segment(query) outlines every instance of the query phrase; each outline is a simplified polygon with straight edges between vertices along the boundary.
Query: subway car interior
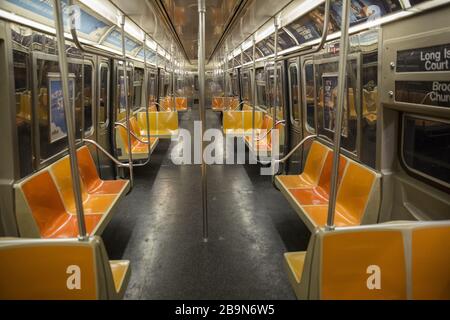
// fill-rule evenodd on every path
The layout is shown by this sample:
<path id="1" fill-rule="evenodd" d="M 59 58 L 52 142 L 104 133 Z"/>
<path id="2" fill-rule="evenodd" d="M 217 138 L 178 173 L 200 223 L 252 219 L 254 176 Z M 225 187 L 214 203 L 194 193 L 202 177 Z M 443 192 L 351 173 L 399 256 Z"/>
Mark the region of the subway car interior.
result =
<path id="1" fill-rule="evenodd" d="M 9 300 L 373 300 L 450 300 L 450 0 L 0 0 L 0 148 L 0 300 Z"/>

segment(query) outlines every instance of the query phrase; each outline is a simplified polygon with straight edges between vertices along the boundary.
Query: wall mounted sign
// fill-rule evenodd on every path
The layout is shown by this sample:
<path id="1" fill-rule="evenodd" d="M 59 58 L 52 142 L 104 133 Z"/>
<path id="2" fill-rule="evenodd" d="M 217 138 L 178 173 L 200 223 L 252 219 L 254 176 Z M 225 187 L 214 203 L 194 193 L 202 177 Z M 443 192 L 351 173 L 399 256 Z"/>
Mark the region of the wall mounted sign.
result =
<path id="1" fill-rule="evenodd" d="M 48 76 L 49 117 L 49 128 L 50 132 L 49 137 L 50 143 L 53 143 L 67 137 L 67 128 L 63 101 L 62 84 L 60 73 L 49 73 Z M 69 91 L 70 107 L 73 112 L 73 118 L 75 115 L 75 108 L 74 104 L 75 98 L 75 75 L 71 74 L 69 77 Z"/>

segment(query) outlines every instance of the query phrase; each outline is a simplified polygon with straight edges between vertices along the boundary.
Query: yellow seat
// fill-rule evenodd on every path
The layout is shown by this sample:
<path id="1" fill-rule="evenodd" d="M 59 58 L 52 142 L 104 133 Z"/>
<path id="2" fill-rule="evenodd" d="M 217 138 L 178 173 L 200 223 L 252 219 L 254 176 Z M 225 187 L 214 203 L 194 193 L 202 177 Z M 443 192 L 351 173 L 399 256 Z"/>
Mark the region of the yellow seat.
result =
<path id="1" fill-rule="evenodd" d="M 85 241 L 80 241 L 76 239 L 53 240 L 43 239 L 0 239 L 0 289 L 0 299 L 14 300 L 18 299 L 47 300 L 69 300 L 118 299 L 122 298 L 129 281 L 130 273 L 129 261 L 110 261 L 100 237 L 92 237 Z"/>
<path id="2" fill-rule="evenodd" d="M 369 299 L 450 299 L 450 259 L 447 253 L 450 248 L 450 221 L 428 222 L 392 222 L 378 225 L 338 228 L 331 231 L 319 228 L 312 235 L 306 252 L 285 253 L 285 263 L 289 279 L 298 299 Z"/>
<path id="3" fill-rule="evenodd" d="M 212 100 L 212 110 L 216 112 L 220 112 L 224 110 L 224 97 L 213 97 Z"/>
<path id="4" fill-rule="evenodd" d="M 150 134 L 153 137 L 157 137 L 161 139 L 169 139 L 178 135 L 178 113 L 175 111 L 160 111 L 158 112 L 149 112 L 149 116 Z M 138 124 L 141 129 L 141 135 L 146 137 L 147 133 L 147 127 L 146 112 L 140 112 L 137 114 Z"/>
<path id="5" fill-rule="evenodd" d="M 325 226 L 327 222 L 328 204 L 332 169 L 333 151 L 314 140 L 310 149 L 303 174 L 296 176 L 277 176 L 274 182 L 311 231 L 318 227 Z M 340 154 L 340 160 L 338 176 L 338 187 L 335 214 L 335 225 L 340 227 L 374 223 L 378 221 L 378 211 L 381 199 L 380 184 L 380 174 Z"/>
<path id="6" fill-rule="evenodd" d="M 225 135 L 240 136 L 252 136 L 253 112 L 250 110 L 244 111 L 230 110 L 223 112 L 223 130 Z M 263 113 L 260 111 L 255 111 L 255 127 L 259 129 L 262 125 Z"/>
<path id="7" fill-rule="evenodd" d="M 279 184 L 281 188 L 286 189 L 291 189 L 310 188 L 318 185 L 319 179 L 326 159 L 329 151 L 329 149 L 317 141 L 313 141 L 313 142 L 310 148 L 302 174 L 298 175 L 280 175 L 275 177 L 275 181 Z"/>
<path id="8" fill-rule="evenodd" d="M 176 96 L 175 101 L 176 110 L 180 112 L 183 112 L 188 110 L 187 102 L 187 98 L 185 97 L 177 97 Z"/>

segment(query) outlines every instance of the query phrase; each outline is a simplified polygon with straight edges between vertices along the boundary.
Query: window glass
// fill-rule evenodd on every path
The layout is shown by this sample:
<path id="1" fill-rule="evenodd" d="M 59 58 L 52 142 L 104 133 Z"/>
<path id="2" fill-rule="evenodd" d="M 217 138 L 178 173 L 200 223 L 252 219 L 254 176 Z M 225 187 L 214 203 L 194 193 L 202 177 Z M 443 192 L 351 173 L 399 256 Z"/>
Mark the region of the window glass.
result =
<path id="1" fill-rule="evenodd" d="M 152 106 L 156 101 L 157 92 L 156 91 L 157 87 L 156 86 L 156 74 L 151 72 L 149 72 L 148 75 L 147 89 L 148 99 L 148 107 Z"/>
<path id="2" fill-rule="evenodd" d="M 117 69 L 118 73 L 116 87 L 117 87 L 116 94 L 116 106 L 118 106 L 118 113 L 120 114 L 126 111 L 126 105 L 125 97 L 128 97 L 128 105 L 131 106 L 132 100 L 132 95 L 131 93 L 133 89 L 131 81 L 132 77 L 132 72 L 129 68 L 127 71 L 127 79 L 128 83 L 127 84 L 128 92 L 129 93 L 125 94 L 125 84 L 124 79 L 123 68 L 121 67 Z"/>
<path id="3" fill-rule="evenodd" d="M 407 167 L 418 173 L 426 176 L 449 187 L 450 185 L 450 123 L 437 120 L 433 120 L 406 115 L 404 118 L 403 129 L 403 160 Z"/>
<path id="4" fill-rule="evenodd" d="M 272 67 L 267 69 L 268 77 L 268 103 L 271 107 L 275 107 L 276 109 L 277 120 L 282 120 L 284 117 L 284 101 L 282 98 L 282 84 L 281 69 L 279 66 L 277 69 L 277 86 L 275 89 L 275 75 L 274 68 Z"/>
<path id="5" fill-rule="evenodd" d="M 249 78 L 249 72 L 244 72 L 242 75 L 242 94 L 243 102 L 244 100 L 247 104 L 250 103 L 251 99 L 250 76 Z"/>
<path id="6" fill-rule="evenodd" d="M 291 64 L 289 67 L 289 84 L 290 96 L 291 118 L 292 121 L 297 122 L 300 120 L 300 111 L 299 96 L 298 91 L 299 93 L 298 82 L 298 68 L 296 64 Z"/>
<path id="7" fill-rule="evenodd" d="M 93 97 L 93 68 L 91 64 L 86 64 L 84 67 L 84 125 L 84 131 L 87 136 L 92 132 L 93 128 L 93 105 L 92 101 Z"/>
<path id="8" fill-rule="evenodd" d="M 311 61 L 305 65 L 304 72 L 305 81 L 304 90 L 305 101 L 306 111 L 306 127 L 309 132 L 314 133 L 315 131 L 315 100 L 314 77 L 314 66 Z"/>
<path id="9" fill-rule="evenodd" d="M 135 68 L 134 72 L 133 91 L 133 110 L 135 110 L 141 107 L 142 92 L 144 75 L 144 69 L 139 68 Z"/>
<path id="10" fill-rule="evenodd" d="M 266 85 L 264 70 L 265 69 L 261 68 L 256 70 L 256 78 L 257 98 L 257 103 L 259 107 L 266 109 L 267 107 Z"/>
<path id="11" fill-rule="evenodd" d="M 32 116 L 31 112 L 32 108 L 32 102 L 30 80 L 30 73 L 29 54 L 18 50 L 13 50 L 14 81 L 15 85 L 16 109 L 16 124 L 18 139 L 18 145 L 20 168 L 20 177 L 24 177 L 33 172 L 32 157 L 32 147 L 31 122 Z"/>
<path id="12" fill-rule="evenodd" d="M 103 63 L 100 68 L 100 79 L 99 81 L 100 85 L 99 99 L 98 120 L 99 124 L 103 125 L 107 125 L 109 117 L 109 66 Z"/>

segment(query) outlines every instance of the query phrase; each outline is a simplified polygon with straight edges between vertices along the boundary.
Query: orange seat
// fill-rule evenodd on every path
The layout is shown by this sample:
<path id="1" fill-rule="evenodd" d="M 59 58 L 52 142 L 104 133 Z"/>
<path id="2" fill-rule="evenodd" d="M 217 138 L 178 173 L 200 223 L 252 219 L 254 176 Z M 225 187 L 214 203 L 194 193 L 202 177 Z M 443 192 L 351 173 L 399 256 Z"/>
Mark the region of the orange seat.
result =
<path id="1" fill-rule="evenodd" d="M 331 183 L 331 179 L 333 158 L 334 153 L 329 151 L 321 172 L 318 185 L 311 188 L 299 188 L 291 189 L 290 191 L 296 200 L 302 205 L 317 205 L 324 204 L 328 203 Z M 341 154 L 340 158 L 338 178 L 338 185 L 345 170 L 346 162 L 347 162 Z"/>
<path id="2" fill-rule="evenodd" d="M 84 146 L 77 150 L 78 163 L 80 175 L 84 184 L 86 188 L 87 193 L 92 194 L 119 194 L 123 192 L 127 188 L 128 184 L 128 180 L 101 180 L 99 176 L 94 162 L 88 148 Z"/>
<path id="3" fill-rule="evenodd" d="M 215 111 L 223 111 L 224 107 L 224 98 L 222 97 L 213 97 L 212 100 L 212 110 Z"/>
<path id="4" fill-rule="evenodd" d="M 319 180 L 324 163 L 328 153 L 328 148 L 316 141 L 314 141 L 311 146 L 308 154 L 304 168 L 303 173 L 299 175 L 280 175 L 276 177 L 276 181 L 282 184 L 286 189 L 301 188 L 310 188 L 317 185 Z"/>
<path id="5" fill-rule="evenodd" d="M 332 170 L 333 152 L 315 140 L 310 149 L 303 173 L 299 176 L 277 176 L 275 182 L 310 230 L 326 225 Z M 376 223 L 378 219 L 378 211 L 380 203 L 380 174 L 362 165 L 347 159 L 344 155 L 340 155 L 337 196 L 334 222 L 336 226 L 351 226 L 366 223 Z M 321 159 L 326 155 L 325 160 Z"/>
<path id="6" fill-rule="evenodd" d="M 78 236 L 78 223 L 77 216 L 67 212 L 53 179 L 48 171 L 44 170 L 26 181 L 22 186 L 22 190 L 35 221 L 37 225 L 42 238 L 69 238 Z M 102 214 L 85 215 L 86 231 L 91 235 L 102 220 Z"/>
<path id="7" fill-rule="evenodd" d="M 335 217 L 335 224 L 340 226 L 353 225 L 360 225 L 373 187 L 373 184 L 376 178 L 376 174 L 353 162 L 349 162 L 341 183 L 338 190 L 336 202 Z M 328 205 L 321 206 L 305 206 L 304 209 L 308 217 L 313 221 L 316 226 L 325 226 L 328 210 Z"/>
<path id="8" fill-rule="evenodd" d="M 55 180 L 55 184 L 57 185 L 67 211 L 70 213 L 75 214 L 76 211 L 72 180 L 69 157 L 65 157 L 57 162 L 50 166 L 50 170 Z M 103 214 L 109 212 L 116 199 L 117 195 L 103 194 L 100 195 L 88 193 L 83 183 L 81 183 L 81 190 L 84 210 L 85 214 Z"/>
<path id="9" fill-rule="evenodd" d="M 179 111 L 186 111 L 188 109 L 187 104 L 187 98 L 185 97 L 176 97 L 175 100 L 176 110 Z"/>

